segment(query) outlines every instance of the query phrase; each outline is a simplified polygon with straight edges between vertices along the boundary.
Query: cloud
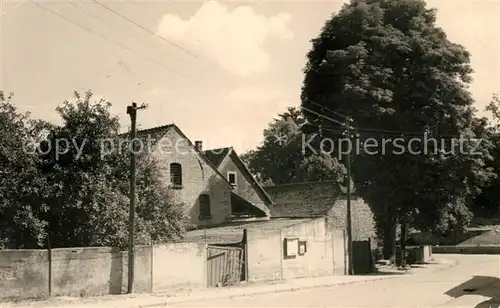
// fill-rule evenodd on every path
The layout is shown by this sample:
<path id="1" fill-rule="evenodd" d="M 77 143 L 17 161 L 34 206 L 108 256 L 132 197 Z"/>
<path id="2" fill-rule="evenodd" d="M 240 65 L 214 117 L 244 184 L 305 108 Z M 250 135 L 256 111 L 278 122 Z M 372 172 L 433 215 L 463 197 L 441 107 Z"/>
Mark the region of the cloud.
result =
<path id="1" fill-rule="evenodd" d="M 294 38 L 293 32 L 287 27 L 291 18 L 290 14 L 282 13 L 269 17 L 257 14 L 250 6 L 240 6 L 232 10 L 217 1 L 206 1 L 194 15 L 185 20 L 176 15 L 168 14 L 164 16 L 159 25 L 157 32 L 164 37 L 180 43 L 191 50 L 196 50 L 215 61 L 224 69 L 234 74 L 244 77 L 263 72 L 269 67 L 270 57 L 263 46 L 266 41 L 275 38 L 287 40 Z"/>

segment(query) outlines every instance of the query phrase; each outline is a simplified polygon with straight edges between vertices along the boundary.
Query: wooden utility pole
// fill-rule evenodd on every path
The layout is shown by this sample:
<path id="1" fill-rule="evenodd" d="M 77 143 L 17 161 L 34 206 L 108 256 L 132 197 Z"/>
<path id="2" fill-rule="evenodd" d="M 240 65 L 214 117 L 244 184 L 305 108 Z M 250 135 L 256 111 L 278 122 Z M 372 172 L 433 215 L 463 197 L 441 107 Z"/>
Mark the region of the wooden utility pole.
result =
<path id="1" fill-rule="evenodd" d="M 346 186 L 347 195 L 346 214 L 346 222 L 348 249 L 348 275 L 354 275 L 353 264 L 353 250 L 352 227 L 351 199 L 351 158 L 350 151 L 353 149 L 350 147 L 346 155 L 346 160 L 345 164 L 347 173 Z M 351 124 L 352 120 L 349 116 L 347 119 L 346 136 L 349 141 L 350 146 L 352 139 L 351 132 Z"/>
<path id="2" fill-rule="evenodd" d="M 344 118 L 345 122 L 343 123 L 331 118 L 325 116 L 312 110 L 302 107 L 304 109 L 309 112 L 329 121 L 340 125 L 346 129 L 343 133 L 349 142 L 350 147 L 345 157 L 345 164 L 347 173 L 345 180 L 347 182 L 345 188 L 340 184 L 342 192 L 347 194 L 346 215 L 347 251 L 348 255 L 346 259 L 348 260 L 347 273 L 349 275 L 354 275 L 353 264 L 353 251 L 351 205 L 351 193 L 354 188 L 351 183 L 351 157 L 350 152 L 352 149 L 352 129 L 355 129 L 350 125 L 354 122 L 352 118 L 333 111 L 332 112 Z M 321 124 L 304 123 L 300 128 L 302 132 L 306 134 L 311 133 L 321 132 Z"/>
<path id="3" fill-rule="evenodd" d="M 135 266 L 134 253 L 135 225 L 135 209 L 136 193 L 135 194 L 136 183 L 136 128 L 137 110 L 147 108 L 144 104 L 139 107 L 134 101 L 131 106 L 127 106 L 127 112 L 130 116 L 131 122 L 131 129 L 130 138 L 131 142 L 130 165 L 130 197 L 129 220 L 129 236 L 128 259 L 128 288 L 127 290 L 129 294 L 133 292 L 134 274 L 134 264 Z"/>

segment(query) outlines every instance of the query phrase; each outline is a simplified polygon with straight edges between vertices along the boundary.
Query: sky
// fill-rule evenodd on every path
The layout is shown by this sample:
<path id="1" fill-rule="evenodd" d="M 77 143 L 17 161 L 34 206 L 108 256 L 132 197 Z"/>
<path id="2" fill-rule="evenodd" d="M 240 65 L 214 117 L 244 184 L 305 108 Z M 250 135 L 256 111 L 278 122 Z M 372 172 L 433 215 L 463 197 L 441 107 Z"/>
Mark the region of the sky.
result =
<path id="1" fill-rule="evenodd" d="M 96 98 L 104 98 L 113 103 L 112 113 L 120 117 L 123 131 L 127 130 L 129 123 L 126 107 L 132 102 L 147 103 L 149 107 L 138 112 L 139 130 L 175 122 L 192 141 L 202 140 L 205 149 L 232 146 L 241 153 L 254 148 L 263 140 L 263 131 L 276 115 L 290 106 L 299 106 L 305 57 L 311 46 L 310 40 L 318 35 L 325 21 L 342 6 L 342 1 L 167 1 L 130 1 L 98 0 L 112 10 L 105 8 L 92 0 L 60 0 L 56 1 L 36 0 L 39 5 L 25 0 L 1 0 L 2 4 L 1 35 L 0 90 L 15 93 L 14 103 L 23 111 L 30 111 L 33 116 L 57 123 L 61 123 L 55 108 L 64 101 L 73 99 L 73 91 L 92 90 Z M 477 109 L 482 111 L 494 93 L 500 90 L 500 0 L 427 0 L 429 7 L 438 8 L 438 24 L 447 32 L 449 40 L 464 45 L 471 53 L 474 78 L 471 88 Z"/>

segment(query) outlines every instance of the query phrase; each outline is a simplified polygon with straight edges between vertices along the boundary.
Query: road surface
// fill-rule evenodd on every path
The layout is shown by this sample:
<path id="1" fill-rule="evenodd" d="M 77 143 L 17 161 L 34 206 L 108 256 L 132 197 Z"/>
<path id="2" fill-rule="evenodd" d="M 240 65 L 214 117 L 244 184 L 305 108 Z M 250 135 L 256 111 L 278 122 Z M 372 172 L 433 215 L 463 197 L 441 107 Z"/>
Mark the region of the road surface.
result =
<path id="1" fill-rule="evenodd" d="M 500 301 L 490 299 L 498 296 L 500 299 L 500 256 L 488 255 L 446 255 L 445 258 L 455 258 L 458 262 L 457 266 L 441 270 L 436 272 L 398 278 L 374 281 L 364 283 L 338 286 L 325 288 L 304 290 L 284 293 L 278 293 L 227 299 L 207 300 L 195 302 L 189 302 L 167 305 L 177 307 L 354 307 L 358 308 L 369 307 L 426 307 L 431 308 L 445 307 L 496 308 L 500 307 Z"/>

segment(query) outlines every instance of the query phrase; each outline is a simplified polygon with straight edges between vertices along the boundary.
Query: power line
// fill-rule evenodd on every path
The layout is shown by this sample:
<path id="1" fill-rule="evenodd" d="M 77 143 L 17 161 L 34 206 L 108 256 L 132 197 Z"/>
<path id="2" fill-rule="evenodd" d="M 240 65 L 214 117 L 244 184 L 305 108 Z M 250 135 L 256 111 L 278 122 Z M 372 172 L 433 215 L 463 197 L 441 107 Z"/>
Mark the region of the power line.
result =
<path id="1" fill-rule="evenodd" d="M 414 132 L 406 131 L 386 130 L 378 129 L 366 128 L 357 128 L 358 131 L 363 132 L 375 132 L 388 134 L 405 135 L 421 135 L 430 132 Z"/>
<path id="2" fill-rule="evenodd" d="M 365 128 L 356 128 L 357 131 L 374 132 L 397 133 L 395 134 L 417 134 L 414 132 L 407 132 L 388 130 L 373 129 Z M 330 109 L 312 100 L 308 99 L 305 100 L 323 109 L 332 113 L 345 119 L 348 119 L 348 117 L 340 113 Z M 308 109 L 303 107 L 303 109 L 309 110 Z M 418 132 L 418 134 L 423 134 L 420 132 Z M 335 123 L 339 123 L 340 124 L 339 122 L 335 121 Z M 320 113 L 316 113 L 317 116 Z M 321 117 L 325 117 L 322 114 Z M 329 120 L 331 119 L 327 118 L 325 118 Z"/>
<path id="3" fill-rule="evenodd" d="M 358 132 L 371 133 L 381 133 L 398 135 L 417 136 L 421 136 L 426 134 L 430 134 L 430 132 L 412 132 L 408 131 L 386 130 L 382 129 L 366 128 L 357 127 L 354 129 Z M 309 99 L 306 100 L 313 104 L 339 116 L 347 119 L 348 117 L 332 110 L 326 107 L 325 107 L 318 103 Z M 344 126 L 345 124 L 316 112 L 303 107 L 302 108 L 316 115 L 325 119 Z M 439 135 L 442 137 L 446 137 L 455 138 L 460 136 L 454 135 Z"/>
<path id="4" fill-rule="evenodd" d="M 69 0 L 63 0 L 69 5 L 70 5 L 76 9 L 81 11 L 86 14 L 98 20 L 112 28 L 128 36 L 132 37 L 145 44 L 149 44 L 149 42 L 143 39 L 139 36 L 136 36 L 110 23 L 104 19 L 83 9 L 79 6 Z"/>
<path id="5" fill-rule="evenodd" d="M 52 10 L 45 6 L 33 0 L 29 0 L 33 3 L 44 10 L 63 19 L 72 24 L 92 34 L 97 36 L 106 41 L 124 49 L 128 51 L 139 55 L 144 57 L 150 61 L 170 71 L 186 77 L 194 81 L 199 82 L 199 80 L 171 67 L 164 64 L 151 57 L 140 53 L 118 42 L 111 40 L 100 34 L 95 32 L 89 28 L 86 27 L 72 20 L 61 14 L 56 11 Z"/>
<path id="6" fill-rule="evenodd" d="M 2 15 L 6 15 L 6 14 L 14 9 L 24 3 L 22 0 L 19 0 L 17 3 L 10 7 L 7 11 L 3 11 L 2 14 Z"/>
<path id="7" fill-rule="evenodd" d="M 128 17 L 127 17 L 113 9 L 102 3 L 96 0 L 91 0 L 94 2 L 109 11 L 127 21 L 158 38 L 170 45 L 174 46 L 183 51 L 199 59 L 200 58 L 198 55 L 191 51 L 177 44 L 154 32 L 133 20 Z"/>
<path id="8" fill-rule="evenodd" d="M 156 33 L 150 29 L 144 26 L 130 18 L 124 15 L 108 6 L 97 0 L 91 0 L 105 9 L 141 29 L 158 38 L 164 42 L 175 47 L 196 58 L 202 61 L 202 57 L 190 50 Z M 209 62 L 212 62 L 211 66 L 219 69 L 223 72 L 226 72 L 220 65 L 217 61 L 212 61 L 205 59 Z"/>
<path id="9" fill-rule="evenodd" d="M 380 136 L 385 137 L 413 138 L 421 137 L 425 137 L 426 135 L 430 138 L 449 138 L 456 139 L 464 136 L 453 134 L 440 134 L 434 135 L 429 132 L 416 132 L 394 131 L 383 130 L 371 129 L 367 129 L 355 128 L 354 131 L 358 137 L 362 134 L 366 136 L 367 134 L 370 137 L 374 137 L 374 133 Z M 345 130 L 337 127 L 331 126 L 327 126 L 321 125 L 321 131 L 324 131 L 338 134 L 340 135 L 345 133 Z M 481 139 L 477 137 L 477 138 L 472 137 L 468 138 L 463 138 L 464 140 L 468 140 Z"/>
<path id="10" fill-rule="evenodd" d="M 346 124 L 341 122 L 337 120 L 323 115 L 319 113 L 309 109 L 305 107 L 303 107 L 301 108 L 319 117 L 330 121 L 338 124 L 345 128 Z"/>
<path id="11" fill-rule="evenodd" d="M 344 118 L 342 119 L 347 119 L 348 117 L 338 112 L 332 110 L 326 107 L 325 107 L 318 103 L 312 100 L 308 99 L 305 100 L 315 105 L 332 113 L 338 116 Z"/>
<path id="12" fill-rule="evenodd" d="M 404 131 L 388 130 L 365 128 L 356 127 L 355 130 L 358 132 L 364 132 L 369 133 L 373 132 L 378 133 L 392 134 L 399 135 L 422 135 L 426 133 L 431 133 L 429 132 L 418 132 Z M 322 125 L 323 128 L 330 128 L 337 129 L 337 127 L 333 127 L 324 126 Z"/>
<path id="13" fill-rule="evenodd" d="M 113 28 L 121 33 L 136 39 L 141 42 L 145 44 L 149 44 L 149 42 L 143 39 L 139 36 L 136 36 L 110 23 L 104 19 L 83 9 L 79 6 L 72 2 L 68 0 L 63 0 L 69 5 L 70 5 L 76 9 L 81 11 L 86 14 L 96 19 L 112 28 Z M 193 77 L 189 76 L 190 79 L 196 79 Z"/>

